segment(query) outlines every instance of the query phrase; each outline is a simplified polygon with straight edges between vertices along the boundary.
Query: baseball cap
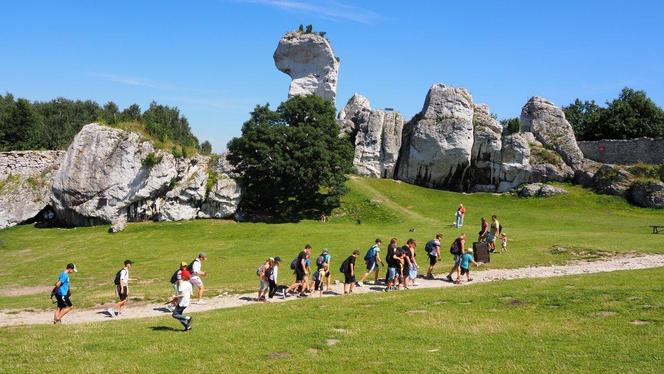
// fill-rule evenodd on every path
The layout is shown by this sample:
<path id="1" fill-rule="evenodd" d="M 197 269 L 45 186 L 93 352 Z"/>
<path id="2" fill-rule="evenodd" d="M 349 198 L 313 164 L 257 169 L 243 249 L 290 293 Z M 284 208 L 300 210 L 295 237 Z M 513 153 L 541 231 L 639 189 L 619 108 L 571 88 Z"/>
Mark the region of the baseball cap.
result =
<path id="1" fill-rule="evenodd" d="M 182 263 L 181 261 L 180 267 L 187 267 L 188 265 L 187 263 L 183 261 Z"/>
<path id="2" fill-rule="evenodd" d="M 205 252 L 199 252 L 198 256 L 199 258 L 206 257 L 207 257 Z"/>
<path id="3" fill-rule="evenodd" d="M 77 272 L 77 269 L 75 264 L 74 263 L 71 263 L 67 264 L 66 268 L 69 269 L 73 269 L 74 272 Z"/>
<path id="4" fill-rule="evenodd" d="M 275 256 L 277 257 L 274 257 L 274 261 L 279 263 L 281 262 L 281 258 L 279 256 Z"/>

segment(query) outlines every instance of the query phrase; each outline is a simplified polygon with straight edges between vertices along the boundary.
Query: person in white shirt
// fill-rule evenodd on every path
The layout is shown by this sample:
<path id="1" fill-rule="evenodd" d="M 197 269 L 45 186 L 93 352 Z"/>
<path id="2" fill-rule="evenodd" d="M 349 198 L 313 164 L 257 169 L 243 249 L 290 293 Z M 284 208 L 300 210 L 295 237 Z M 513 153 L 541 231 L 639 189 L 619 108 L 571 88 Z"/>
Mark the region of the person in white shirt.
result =
<path id="1" fill-rule="evenodd" d="M 206 304 L 202 300 L 204 289 L 204 285 L 202 281 L 201 277 L 204 277 L 208 274 L 202 270 L 202 262 L 208 259 L 204 252 L 200 252 L 197 258 L 192 262 L 191 269 L 191 278 L 190 283 L 198 288 L 198 300 L 197 304 Z"/>
<path id="2" fill-rule="evenodd" d="M 192 292 L 192 285 L 190 281 L 191 275 L 188 270 L 184 270 L 181 276 L 181 280 L 178 289 L 178 294 L 175 299 L 179 299 L 172 314 L 172 317 L 178 320 L 183 326 L 185 331 L 189 331 L 192 326 L 192 317 L 184 315 L 184 311 L 190 304 Z"/>
<path id="3" fill-rule="evenodd" d="M 112 307 L 107 310 L 110 317 L 115 317 L 119 315 L 122 309 L 126 304 L 128 296 L 128 289 L 129 275 L 128 270 L 133 266 L 133 261 L 127 259 L 124 262 L 124 266 L 116 275 L 116 293 L 119 299 L 119 301 Z"/>

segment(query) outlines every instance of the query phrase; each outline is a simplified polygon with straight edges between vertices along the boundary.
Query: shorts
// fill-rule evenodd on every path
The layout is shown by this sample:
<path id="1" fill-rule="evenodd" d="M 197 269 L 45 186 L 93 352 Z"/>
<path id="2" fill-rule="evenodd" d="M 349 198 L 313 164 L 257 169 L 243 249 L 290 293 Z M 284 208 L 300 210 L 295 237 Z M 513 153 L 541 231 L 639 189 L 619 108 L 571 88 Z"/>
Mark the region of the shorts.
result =
<path id="1" fill-rule="evenodd" d="M 429 262 L 430 266 L 434 266 L 438 262 L 438 258 L 437 256 L 433 256 L 429 255 Z"/>
<path id="2" fill-rule="evenodd" d="M 192 277 L 190 280 L 191 284 L 199 288 L 203 287 L 203 283 L 200 277 Z"/>
<path id="3" fill-rule="evenodd" d="M 117 286 L 116 289 L 116 293 L 120 301 L 124 301 L 127 299 L 128 295 L 128 289 L 125 287 Z"/>
<path id="4" fill-rule="evenodd" d="M 393 267 L 388 267 L 388 273 L 387 278 L 388 280 L 392 280 L 396 278 L 397 276 L 397 268 Z"/>
<path id="5" fill-rule="evenodd" d="M 456 267 L 460 266 L 460 262 L 461 262 L 462 255 L 454 255 L 454 266 Z"/>
<path id="6" fill-rule="evenodd" d="M 352 284 L 356 282 L 355 276 L 347 273 L 345 273 L 344 276 L 344 283 L 347 284 Z"/>
<path id="7" fill-rule="evenodd" d="M 495 237 L 493 233 L 489 232 L 490 233 L 487 233 L 485 237 L 485 241 L 490 243 L 495 241 Z"/>
<path id="8" fill-rule="evenodd" d="M 295 271 L 296 277 L 296 282 L 300 282 L 304 281 L 305 277 L 305 272 L 303 271 L 297 270 Z"/>
<path id="9" fill-rule="evenodd" d="M 376 260 L 374 259 L 372 260 L 370 260 L 366 261 L 366 268 L 368 273 L 370 273 L 378 270 L 379 266 Z"/>
<path id="10" fill-rule="evenodd" d="M 66 296 L 56 295 L 57 305 L 57 307 L 61 309 L 63 308 L 72 307 L 72 304 L 69 297 L 70 296 Z"/>
<path id="11" fill-rule="evenodd" d="M 323 282 L 319 279 L 314 281 L 314 290 L 321 291 L 323 290 Z"/>
<path id="12" fill-rule="evenodd" d="M 317 269 L 320 274 L 324 274 L 324 277 L 329 278 L 331 274 L 331 272 L 327 271 L 329 272 L 324 272 L 323 268 L 318 268 L 320 269 Z"/>
<path id="13" fill-rule="evenodd" d="M 469 273 L 469 268 L 461 268 L 461 275 L 464 275 Z"/>
<path id="14" fill-rule="evenodd" d="M 417 278 L 418 272 L 417 273 L 417 268 L 411 268 L 409 274 L 408 273 L 409 278 L 413 279 L 413 280 Z"/>
<path id="15" fill-rule="evenodd" d="M 268 289 L 269 287 L 269 281 L 267 280 L 262 280 L 262 278 L 259 282 L 259 291 L 261 291 L 261 292 Z"/>

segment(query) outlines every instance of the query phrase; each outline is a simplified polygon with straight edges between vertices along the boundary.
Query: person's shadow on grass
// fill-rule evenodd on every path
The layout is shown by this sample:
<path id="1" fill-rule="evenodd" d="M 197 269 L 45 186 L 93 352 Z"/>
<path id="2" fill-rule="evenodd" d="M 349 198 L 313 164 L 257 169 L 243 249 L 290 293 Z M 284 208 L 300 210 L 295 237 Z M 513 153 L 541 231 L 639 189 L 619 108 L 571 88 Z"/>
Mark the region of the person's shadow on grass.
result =
<path id="1" fill-rule="evenodd" d="M 182 331 L 181 329 L 177 329 L 170 326 L 150 326 L 152 327 L 148 327 L 153 331 Z"/>

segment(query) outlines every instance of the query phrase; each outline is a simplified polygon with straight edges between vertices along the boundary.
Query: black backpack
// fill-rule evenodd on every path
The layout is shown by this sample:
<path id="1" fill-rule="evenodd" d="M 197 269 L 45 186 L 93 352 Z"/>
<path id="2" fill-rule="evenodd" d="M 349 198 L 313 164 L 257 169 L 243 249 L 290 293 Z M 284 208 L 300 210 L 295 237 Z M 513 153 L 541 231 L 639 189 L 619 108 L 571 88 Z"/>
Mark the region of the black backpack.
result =
<path id="1" fill-rule="evenodd" d="M 436 247 L 435 242 L 435 240 L 431 239 L 433 240 L 429 240 L 425 245 L 425 251 L 429 254 L 430 254 L 435 251 Z"/>
<path id="2" fill-rule="evenodd" d="M 457 238 L 452 244 L 450 248 L 450 253 L 454 255 L 461 255 L 462 253 L 460 240 Z"/>
<path id="3" fill-rule="evenodd" d="M 170 280 L 170 281 L 171 284 L 175 284 L 178 280 L 178 273 L 180 272 L 180 268 L 173 273 L 173 274 Z"/>
<path id="4" fill-rule="evenodd" d="M 123 269 L 120 269 L 116 274 L 114 280 L 114 284 L 116 285 L 120 285 L 121 283 L 121 273 Z"/>
<path id="5" fill-rule="evenodd" d="M 193 265 L 195 261 L 197 261 L 196 259 L 192 261 L 187 267 L 187 268 L 191 275 L 195 275 L 193 273 Z"/>
<path id="6" fill-rule="evenodd" d="M 347 259 L 343 261 L 339 269 L 340 272 L 345 274 L 346 273 L 349 266 L 349 259 Z"/>

